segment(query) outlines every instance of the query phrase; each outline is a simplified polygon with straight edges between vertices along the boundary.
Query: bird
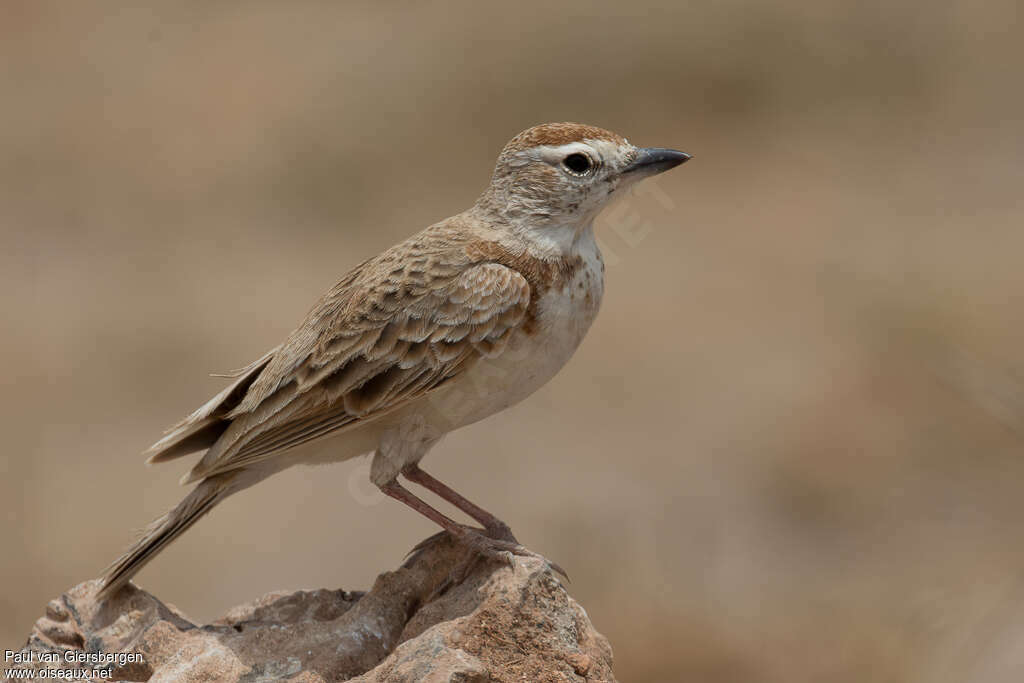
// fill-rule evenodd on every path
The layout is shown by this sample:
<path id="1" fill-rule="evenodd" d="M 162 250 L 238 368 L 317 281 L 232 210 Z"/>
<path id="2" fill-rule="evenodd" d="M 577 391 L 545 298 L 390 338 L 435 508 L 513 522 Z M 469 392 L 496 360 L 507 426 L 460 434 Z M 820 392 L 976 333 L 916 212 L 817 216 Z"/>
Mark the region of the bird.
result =
<path id="1" fill-rule="evenodd" d="M 230 384 L 172 428 L 145 452 L 151 465 L 203 452 L 180 483 L 196 485 L 179 504 L 150 524 L 135 543 L 102 573 L 98 598 L 113 596 L 150 560 L 223 500 L 291 466 L 325 464 L 371 454 L 370 479 L 380 491 L 423 515 L 479 556 L 514 561 L 514 556 L 538 556 L 519 543 L 506 523 L 424 471 L 419 463 L 443 435 L 517 404 L 551 379 L 572 356 L 597 315 L 604 288 L 604 263 L 593 231 L 594 219 L 613 197 L 639 181 L 687 162 L 691 155 L 673 149 L 636 147 L 612 131 L 577 123 L 545 123 L 518 133 L 500 152 L 489 185 L 470 208 L 433 225 L 354 267 L 315 304 L 295 330 L 279 345 L 245 367 L 226 375 Z M 446 500 L 482 526 L 457 523 L 424 501 L 399 480 L 400 476 Z"/>

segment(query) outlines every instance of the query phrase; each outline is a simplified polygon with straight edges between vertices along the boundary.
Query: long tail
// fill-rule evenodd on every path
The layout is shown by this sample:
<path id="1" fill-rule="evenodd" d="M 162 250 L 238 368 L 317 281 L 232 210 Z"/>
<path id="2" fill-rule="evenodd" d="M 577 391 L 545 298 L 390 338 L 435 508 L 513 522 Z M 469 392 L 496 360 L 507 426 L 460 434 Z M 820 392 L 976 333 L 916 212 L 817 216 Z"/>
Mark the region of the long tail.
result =
<path id="1" fill-rule="evenodd" d="M 222 474 L 203 480 L 174 508 L 150 524 L 141 537 L 117 560 L 104 571 L 102 586 L 96 597 L 102 600 L 112 596 L 146 564 L 177 537 L 189 528 L 218 503 L 238 489 L 233 483 L 241 472 L 236 471 Z"/>

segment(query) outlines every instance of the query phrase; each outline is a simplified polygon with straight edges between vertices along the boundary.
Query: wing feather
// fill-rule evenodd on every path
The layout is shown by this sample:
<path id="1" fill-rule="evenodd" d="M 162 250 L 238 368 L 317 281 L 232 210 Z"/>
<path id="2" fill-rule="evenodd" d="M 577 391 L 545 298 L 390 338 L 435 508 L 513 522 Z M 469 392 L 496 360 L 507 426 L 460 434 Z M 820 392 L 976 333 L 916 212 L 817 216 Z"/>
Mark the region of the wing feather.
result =
<path id="1" fill-rule="evenodd" d="M 230 414 L 230 425 L 183 481 L 189 482 L 256 463 L 278 452 L 378 418 L 426 394 L 484 357 L 501 352 L 512 330 L 523 323 L 530 305 L 530 285 L 520 272 L 495 262 L 459 264 L 444 263 L 435 252 L 433 261 L 386 269 L 389 251 L 377 260 L 363 265 L 373 271 L 348 278 L 325 297 L 271 359 Z"/>
<path id="2" fill-rule="evenodd" d="M 279 347 L 268 352 L 248 366 L 232 372 L 221 375 L 235 380 L 206 403 L 183 420 L 169 429 L 161 439 L 147 449 L 148 463 L 159 463 L 207 448 L 214 444 L 227 428 L 226 414 L 237 405 L 256 378 L 277 351 Z"/>

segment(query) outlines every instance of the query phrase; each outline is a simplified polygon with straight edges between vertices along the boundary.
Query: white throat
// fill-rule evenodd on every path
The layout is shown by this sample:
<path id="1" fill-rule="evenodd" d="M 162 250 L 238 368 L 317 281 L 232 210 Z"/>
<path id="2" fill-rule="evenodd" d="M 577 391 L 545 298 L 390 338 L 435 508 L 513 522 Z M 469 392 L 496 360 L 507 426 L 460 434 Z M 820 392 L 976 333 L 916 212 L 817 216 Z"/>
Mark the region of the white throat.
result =
<path id="1" fill-rule="evenodd" d="M 548 225 L 541 228 L 518 225 L 510 225 L 517 241 L 525 242 L 531 255 L 548 260 L 558 259 L 577 255 L 583 250 L 590 250 L 595 242 L 593 231 L 593 219 L 575 224 L 564 224 Z"/>

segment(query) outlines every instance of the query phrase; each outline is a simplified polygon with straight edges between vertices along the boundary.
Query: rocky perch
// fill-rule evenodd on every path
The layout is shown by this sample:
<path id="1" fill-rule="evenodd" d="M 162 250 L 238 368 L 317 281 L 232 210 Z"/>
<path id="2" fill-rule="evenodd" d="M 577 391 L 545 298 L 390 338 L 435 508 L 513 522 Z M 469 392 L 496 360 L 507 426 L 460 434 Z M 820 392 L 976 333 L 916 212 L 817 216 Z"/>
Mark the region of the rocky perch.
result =
<path id="1" fill-rule="evenodd" d="M 24 669 L 108 669 L 99 680 L 170 682 L 211 681 L 290 681 L 308 683 L 327 681 L 391 682 L 396 681 L 613 681 L 611 647 L 540 559 L 516 558 L 514 567 L 481 560 L 464 572 L 456 571 L 468 561 L 465 552 L 444 537 L 412 556 L 400 569 L 380 575 L 369 592 L 321 590 L 271 593 L 254 602 L 236 607 L 209 625 L 196 625 L 172 606 L 131 584 L 105 604 L 95 602 L 96 581 L 82 583 L 50 602 L 19 655 Z M 89 653 L 138 653 L 137 661 L 81 663 Z M 451 576 L 464 573 L 466 577 L 454 583 Z M 43 661 L 57 654 L 54 664 Z"/>

